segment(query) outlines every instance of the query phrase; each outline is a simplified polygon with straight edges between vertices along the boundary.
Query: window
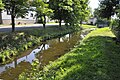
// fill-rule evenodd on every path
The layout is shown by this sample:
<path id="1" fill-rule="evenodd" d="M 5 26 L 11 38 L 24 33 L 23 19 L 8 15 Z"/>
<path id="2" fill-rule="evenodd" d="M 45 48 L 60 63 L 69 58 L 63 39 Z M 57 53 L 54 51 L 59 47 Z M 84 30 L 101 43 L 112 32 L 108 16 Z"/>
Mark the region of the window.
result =
<path id="1" fill-rule="evenodd" d="M 33 13 L 32 14 L 31 12 L 30 17 L 33 17 Z"/>

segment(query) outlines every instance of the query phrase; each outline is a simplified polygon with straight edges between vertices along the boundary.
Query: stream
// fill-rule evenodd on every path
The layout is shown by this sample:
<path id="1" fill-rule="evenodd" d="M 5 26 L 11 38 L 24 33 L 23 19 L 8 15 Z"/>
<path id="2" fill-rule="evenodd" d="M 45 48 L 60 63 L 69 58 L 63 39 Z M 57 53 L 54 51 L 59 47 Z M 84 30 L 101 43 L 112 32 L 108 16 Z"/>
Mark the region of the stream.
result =
<path id="1" fill-rule="evenodd" d="M 61 56 L 70 51 L 76 44 L 80 39 L 81 41 L 83 34 L 81 37 L 81 32 L 74 32 L 76 33 L 67 34 L 64 36 L 49 40 L 46 41 L 41 44 L 36 48 L 34 49 L 30 49 L 24 52 L 19 56 L 12 62 L 8 64 L 2 65 L 0 67 L 0 80 L 17 80 L 19 75 L 20 74 L 26 70 L 27 69 L 29 70 L 31 67 L 31 63 L 37 58 L 42 66 L 44 66 L 48 64 L 49 64 L 50 61 L 53 61 L 57 59 Z"/>

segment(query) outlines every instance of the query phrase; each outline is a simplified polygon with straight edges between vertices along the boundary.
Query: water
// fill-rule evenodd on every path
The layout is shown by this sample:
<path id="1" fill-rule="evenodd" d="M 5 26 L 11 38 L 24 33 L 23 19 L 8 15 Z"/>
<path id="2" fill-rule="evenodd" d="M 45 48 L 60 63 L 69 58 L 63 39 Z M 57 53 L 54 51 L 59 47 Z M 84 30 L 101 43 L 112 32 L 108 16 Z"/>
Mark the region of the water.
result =
<path id="1" fill-rule="evenodd" d="M 11 63 L 0 66 L 0 79 L 7 80 L 17 80 L 18 77 L 20 73 L 21 73 L 27 69 L 30 69 L 31 68 L 31 64 L 36 58 L 39 59 L 39 63 L 40 62 L 42 66 L 49 64 L 49 61 L 53 61 L 55 60 L 66 53 L 70 51 L 81 38 L 81 32 L 77 32 L 75 33 L 69 34 L 65 35 L 65 36 L 50 40 L 47 41 L 42 43 L 42 44 L 35 49 L 31 50 L 33 49 L 31 49 L 25 52 L 20 56 L 18 57 L 12 62 Z"/>

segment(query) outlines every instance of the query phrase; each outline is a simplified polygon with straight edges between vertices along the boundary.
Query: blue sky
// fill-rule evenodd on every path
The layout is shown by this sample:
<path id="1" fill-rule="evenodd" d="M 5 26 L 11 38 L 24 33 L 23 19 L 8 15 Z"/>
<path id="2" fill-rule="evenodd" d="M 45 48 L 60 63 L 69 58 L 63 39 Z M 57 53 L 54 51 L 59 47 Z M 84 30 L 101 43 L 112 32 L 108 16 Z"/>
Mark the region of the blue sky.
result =
<path id="1" fill-rule="evenodd" d="M 98 7 L 99 1 L 97 0 L 89 0 L 90 2 L 89 6 L 93 9 L 91 10 L 93 10 Z"/>

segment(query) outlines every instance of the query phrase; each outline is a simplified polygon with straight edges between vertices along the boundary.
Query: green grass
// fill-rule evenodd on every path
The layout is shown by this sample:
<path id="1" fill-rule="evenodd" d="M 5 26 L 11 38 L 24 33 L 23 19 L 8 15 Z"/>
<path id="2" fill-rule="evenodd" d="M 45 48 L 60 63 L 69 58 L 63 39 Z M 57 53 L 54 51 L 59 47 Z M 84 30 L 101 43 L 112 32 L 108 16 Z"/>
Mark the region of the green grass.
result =
<path id="1" fill-rule="evenodd" d="M 96 28 L 98 29 L 94 31 L 86 36 L 85 39 L 89 38 L 90 37 L 101 36 L 105 36 L 106 37 L 107 36 L 112 37 L 116 37 L 114 35 L 108 27 L 106 28 L 102 28 L 100 29 Z"/>
<path id="2" fill-rule="evenodd" d="M 100 28 L 102 29 L 98 29 L 94 31 L 93 31 L 85 37 L 85 39 L 79 43 L 76 48 L 75 48 L 70 52 L 61 57 L 57 60 L 53 62 L 49 62 L 51 63 L 48 65 L 41 71 L 36 70 L 36 72 L 31 72 L 31 79 L 33 79 L 38 80 L 36 79 L 45 80 L 120 80 L 120 45 L 116 43 L 113 39 L 114 35 L 112 33 L 109 28 Z M 27 79 L 24 72 L 20 77 L 20 80 L 27 80 Z"/>
<path id="3" fill-rule="evenodd" d="M 82 28 L 85 29 L 94 28 L 98 28 L 96 26 L 90 25 L 82 25 Z"/>
<path id="4" fill-rule="evenodd" d="M 13 33 L 1 33 L 0 36 L 0 62 L 4 62 L 1 64 L 3 64 L 10 60 L 11 61 L 13 56 L 21 55 L 19 54 L 26 50 L 32 47 L 41 43 L 42 41 L 53 38 L 64 35 L 68 33 L 70 33 L 74 31 L 73 29 L 69 27 L 69 28 L 65 26 L 60 27 L 58 26 L 50 26 L 52 27 L 48 27 L 45 29 L 41 28 L 35 29 L 29 29 L 22 31 L 17 31 Z"/>
<path id="5" fill-rule="evenodd" d="M 35 24 L 25 24 L 27 25 L 23 24 L 19 24 L 21 25 L 16 24 L 15 26 L 30 26 Z M 12 26 L 13 25 L 7 24 L 0 24 L 0 27 Z"/>
<path id="6" fill-rule="evenodd" d="M 16 24 L 15 26 L 27 26 L 36 25 L 34 24 L 19 24 L 21 25 Z M 7 24 L 0 24 L 0 27 L 12 26 L 13 25 Z M 49 22 L 45 24 L 53 24 L 54 23 L 55 24 L 59 24 L 55 22 Z"/>

